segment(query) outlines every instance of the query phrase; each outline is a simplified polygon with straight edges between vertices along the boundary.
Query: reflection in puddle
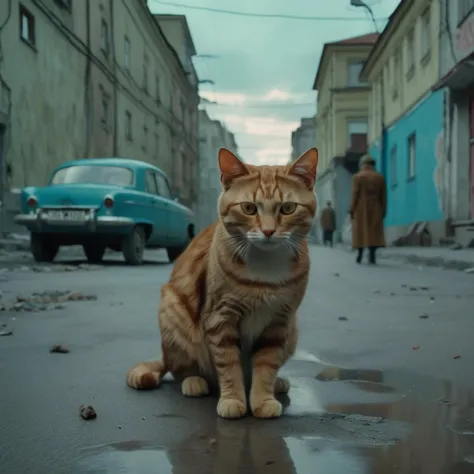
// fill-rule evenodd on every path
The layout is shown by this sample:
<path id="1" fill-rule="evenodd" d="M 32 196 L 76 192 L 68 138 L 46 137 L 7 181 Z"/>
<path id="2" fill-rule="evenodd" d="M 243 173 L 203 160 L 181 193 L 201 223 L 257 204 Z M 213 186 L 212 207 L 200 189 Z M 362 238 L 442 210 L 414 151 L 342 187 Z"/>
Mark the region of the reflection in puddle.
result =
<path id="1" fill-rule="evenodd" d="M 79 464 L 81 472 L 107 474 L 148 474 L 152 473 L 169 474 L 173 473 L 173 469 L 167 457 L 166 451 L 160 447 L 154 446 L 150 443 L 146 443 L 132 440 L 120 443 L 114 443 L 89 450 L 88 455 Z"/>
<path id="2" fill-rule="evenodd" d="M 84 455 L 79 472 L 101 473 L 220 474 L 450 474 L 474 474 L 474 392 L 462 390 L 451 383 L 395 371 L 341 369 L 327 366 L 317 378 L 291 378 L 290 403 L 286 416 L 272 421 L 256 420 L 250 417 L 237 421 L 228 421 L 212 417 L 201 420 L 201 429 L 175 443 L 170 441 L 162 428 L 156 427 L 160 442 L 147 442 L 131 441 L 96 447 Z M 397 397 L 388 398 L 387 392 L 396 393 Z M 350 398 L 362 394 L 363 401 Z M 450 403 L 438 403 L 443 399 Z"/>

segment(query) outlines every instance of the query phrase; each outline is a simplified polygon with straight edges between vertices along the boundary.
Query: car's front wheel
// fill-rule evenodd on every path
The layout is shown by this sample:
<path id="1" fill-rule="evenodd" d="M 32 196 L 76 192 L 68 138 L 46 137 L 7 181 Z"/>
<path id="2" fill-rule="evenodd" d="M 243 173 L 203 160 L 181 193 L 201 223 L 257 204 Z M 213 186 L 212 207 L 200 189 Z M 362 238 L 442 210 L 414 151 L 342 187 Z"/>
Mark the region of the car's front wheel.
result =
<path id="1" fill-rule="evenodd" d="M 102 261 L 105 251 L 105 246 L 99 245 L 93 245 L 89 244 L 87 245 L 83 245 L 83 249 L 89 263 L 98 263 Z"/>
<path id="2" fill-rule="evenodd" d="M 135 265 L 141 265 L 143 262 L 144 251 L 146 242 L 146 236 L 144 228 L 140 226 L 136 226 L 129 235 L 125 236 L 122 246 L 122 251 L 125 259 L 128 264 Z"/>
<path id="3" fill-rule="evenodd" d="M 46 239 L 40 234 L 32 233 L 30 243 L 31 251 L 35 261 L 40 262 L 52 262 L 55 258 L 59 250 L 59 245 Z"/>

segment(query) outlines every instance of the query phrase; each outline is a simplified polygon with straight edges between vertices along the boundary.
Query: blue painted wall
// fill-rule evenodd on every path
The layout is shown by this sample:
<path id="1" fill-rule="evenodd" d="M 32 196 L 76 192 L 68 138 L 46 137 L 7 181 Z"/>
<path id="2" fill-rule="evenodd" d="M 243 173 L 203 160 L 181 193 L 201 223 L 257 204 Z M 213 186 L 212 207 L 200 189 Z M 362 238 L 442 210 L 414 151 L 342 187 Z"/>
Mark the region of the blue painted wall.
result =
<path id="1" fill-rule="evenodd" d="M 438 165 L 436 152 L 438 139 L 443 129 L 443 89 L 428 96 L 390 127 L 387 132 L 386 161 L 387 200 L 388 204 L 385 226 L 399 226 L 421 221 L 434 221 L 443 219 L 443 214 L 439 206 L 438 192 L 435 182 L 435 171 Z M 409 166 L 409 150 L 408 139 L 414 132 L 416 136 L 416 152 L 415 179 L 408 180 Z M 391 155 L 393 146 L 397 146 L 396 172 L 397 184 L 392 187 L 392 174 Z M 380 171 L 380 150 L 378 141 L 370 148 L 370 152 L 377 161 L 377 167 Z"/>

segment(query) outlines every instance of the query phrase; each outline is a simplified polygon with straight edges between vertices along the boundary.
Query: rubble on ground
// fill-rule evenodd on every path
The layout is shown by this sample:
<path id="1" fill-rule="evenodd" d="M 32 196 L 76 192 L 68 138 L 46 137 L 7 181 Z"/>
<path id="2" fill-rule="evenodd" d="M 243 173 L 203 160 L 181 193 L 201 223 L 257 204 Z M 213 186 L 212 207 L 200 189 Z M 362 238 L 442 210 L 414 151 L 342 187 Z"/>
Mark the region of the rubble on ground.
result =
<path id="1" fill-rule="evenodd" d="M 96 295 L 86 294 L 78 292 L 74 292 L 69 290 L 54 290 L 50 291 L 45 291 L 38 293 L 33 293 L 30 297 L 17 296 L 14 302 L 9 304 L 0 304 L 0 311 L 25 312 L 30 312 L 47 311 L 64 309 L 65 305 L 61 303 L 73 301 L 89 301 L 98 299 Z"/>
<path id="2" fill-rule="evenodd" d="M 82 270 L 85 271 L 91 271 L 106 268 L 102 265 L 81 263 L 77 265 L 59 264 L 54 265 L 50 266 L 42 265 L 29 266 L 23 265 L 18 267 L 6 268 L 0 268 L 0 273 L 5 273 L 15 271 L 28 272 L 30 271 L 38 273 L 66 272 L 73 272 Z"/>

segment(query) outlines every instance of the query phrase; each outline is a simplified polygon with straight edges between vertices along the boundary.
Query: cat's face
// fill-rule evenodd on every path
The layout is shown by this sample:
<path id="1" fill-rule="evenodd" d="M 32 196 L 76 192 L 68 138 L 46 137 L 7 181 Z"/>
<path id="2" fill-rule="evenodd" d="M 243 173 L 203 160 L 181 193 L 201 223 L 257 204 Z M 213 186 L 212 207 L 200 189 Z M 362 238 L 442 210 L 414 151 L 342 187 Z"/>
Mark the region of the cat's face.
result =
<path id="1" fill-rule="evenodd" d="M 228 150 L 222 148 L 219 153 L 219 161 L 223 191 L 219 200 L 219 214 L 222 222 L 230 235 L 243 245 L 250 245 L 266 251 L 273 251 L 283 246 L 289 249 L 296 249 L 297 243 L 309 233 L 316 210 L 316 198 L 313 190 L 319 153 L 313 147 L 291 165 L 283 166 L 254 166 L 244 164 Z"/>

